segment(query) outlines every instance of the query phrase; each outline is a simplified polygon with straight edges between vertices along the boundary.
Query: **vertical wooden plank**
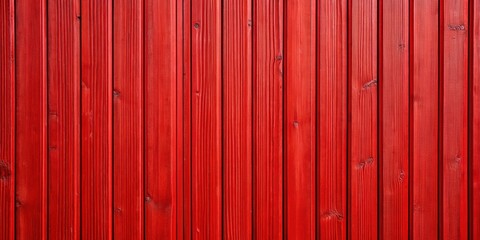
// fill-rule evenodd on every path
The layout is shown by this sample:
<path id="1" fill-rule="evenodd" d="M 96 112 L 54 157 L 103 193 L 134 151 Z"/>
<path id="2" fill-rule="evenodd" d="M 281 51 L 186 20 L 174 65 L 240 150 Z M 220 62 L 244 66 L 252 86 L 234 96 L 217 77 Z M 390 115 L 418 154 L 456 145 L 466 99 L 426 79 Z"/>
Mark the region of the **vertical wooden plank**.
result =
<path id="1" fill-rule="evenodd" d="M 177 0 L 182 2 L 182 31 L 183 35 L 182 54 L 182 62 L 183 66 L 182 71 L 182 95 L 183 131 L 182 136 L 183 158 L 181 159 L 182 167 L 180 170 L 183 175 L 181 178 L 182 182 L 182 195 L 177 194 L 182 205 L 182 221 L 181 223 L 183 227 L 181 234 L 183 234 L 183 239 L 192 239 L 193 231 L 192 226 L 193 228 L 193 193 L 192 188 L 193 184 L 192 167 L 192 100 L 192 74 L 192 37 L 193 27 L 191 23 L 191 8 L 192 0 Z M 180 234 L 176 237 L 180 238 Z"/>
<path id="2" fill-rule="evenodd" d="M 83 0 L 81 4 L 82 21 L 81 26 L 81 77 L 82 81 L 81 90 L 81 155 L 82 159 L 81 168 L 81 235 L 83 239 L 112 239 L 112 219 L 113 215 L 112 196 L 112 100 L 113 96 L 112 79 L 112 0 Z"/>
<path id="3" fill-rule="evenodd" d="M 350 218 L 348 218 L 348 239 L 377 239 L 377 233 L 377 168 L 378 164 L 377 151 L 377 27 L 377 0 L 365 0 L 359 1 L 349 0 L 349 57 L 348 61 L 349 101 L 348 105 L 349 115 L 349 156 L 349 179 L 348 202 Z"/>
<path id="4" fill-rule="evenodd" d="M 283 239 L 283 148 L 283 38 L 283 0 L 255 0 L 253 8 L 253 100 L 253 155 L 254 160 L 253 170 L 254 198 L 253 209 L 254 239 L 269 239 L 276 240 Z"/>
<path id="5" fill-rule="evenodd" d="M 46 93 L 47 78 L 46 59 L 46 1 L 38 0 L 17 0 L 15 4 L 16 28 L 16 107 L 16 141 L 15 145 L 16 155 L 16 239 L 47 239 L 47 213 L 46 180 L 47 160 L 46 142 L 47 138 Z"/>
<path id="6" fill-rule="evenodd" d="M 176 104 L 175 108 L 176 114 L 176 133 L 175 137 L 176 141 L 176 156 L 175 160 L 176 168 L 173 175 L 175 179 L 175 203 L 176 205 L 175 210 L 176 216 L 175 215 L 176 222 L 172 225 L 176 225 L 176 239 L 184 239 L 184 231 L 187 227 L 187 223 L 185 219 L 186 208 L 184 204 L 185 194 L 185 190 L 190 190 L 184 187 L 184 172 L 185 168 L 184 159 L 185 154 L 184 135 L 184 93 L 184 85 L 183 81 L 184 77 L 184 50 L 183 46 L 184 40 L 184 13 L 183 15 L 184 7 L 184 0 L 175 0 L 176 9 L 175 7 L 176 19 L 175 25 L 176 37 L 176 49 L 175 53 L 176 61 L 176 81 L 175 85 L 176 89 Z"/>
<path id="7" fill-rule="evenodd" d="M 319 198 L 317 201 L 318 229 L 320 239 L 346 239 L 347 211 L 346 204 L 347 168 L 346 164 L 347 150 L 346 146 L 347 142 L 347 1 L 328 0 L 319 1 L 317 19 L 317 50 L 318 58 L 317 67 L 318 71 L 317 82 L 317 127 L 317 149 L 318 153 L 317 168 L 317 194 Z"/>
<path id="8" fill-rule="evenodd" d="M 113 187 L 114 227 L 113 238 L 118 239 L 139 239 L 143 238 L 144 205 L 143 162 L 144 123 L 143 118 L 143 40 L 143 0 L 115 0 L 113 12 L 113 53 L 114 57 L 113 66 L 113 175 Z"/>
<path id="9" fill-rule="evenodd" d="M 442 108 L 440 116 L 441 135 L 442 188 L 441 193 L 442 198 L 441 235 L 444 239 L 466 239 L 468 235 L 467 231 L 468 221 L 467 213 L 468 199 L 467 167 L 468 159 L 467 153 L 468 107 L 468 13 L 468 0 L 442 0 L 440 4 L 441 17 L 440 22 L 441 40 L 440 44 L 441 90 L 440 100 Z"/>
<path id="10" fill-rule="evenodd" d="M 410 184 L 412 189 L 410 209 L 411 221 L 410 231 L 413 239 L 438 239 L 438 233 L 438 127 L 438 82 L 439 72 L 438 65 L 439 61 L 438 44 L 438 10 L 439 4 L 435 1 L 415 1 L 412 6 L 411 13 L 411 24 L 412 33 L 410 37 L 411 41 L 411 69 L 410 73 L 411 79 L 410 89 L 411 89 L 410 100 L 411 112 L 410 119 L 411 137 L 410 141 L 411 167 L 412 180 Z"/>
<path id="11" fill-rule="evenodd" d="M 222 49 L 223 81 L 223 117 L 222 121 L 223 125 L 223 195 L 224 212 L 223 223 L 223 238 L 228 239 L 252 239 L 252 233 L 252 106 L 252 8 L 252 0 L 224 0 L 222 5 L 223 13 L 222 25 L 223 43 Z"/>
<path id="12" fill-rule="evenodd" d="M 470 26 L 469 30 L 470 38 L 470 46 L 469 50 L 470 58 L 470 83 L 469 87 L 470 119 L 469 134 L 470 132 L 469 152 L 471 161 L 469 166 L 470 176 L 470 207 L 469 211 L 470 215 L 469 230 L 471 239 L 480 239 L 480 157 L 480 2 L 476 1 L 470 1 Z"/>
<path id="13" fill-rule="evenodd" d="M 427 239 L 438 239 L 438 184 L 439 158 L 438 151 L 438 133 L 439 127 L 438 123 L 439 55 L 438 18 L 439 20 L 439 1 L 413 1 L 410 10 L 410 106 L 411 113 L 410 118 L 410 180 L 410 229 L 410 235 L 414 240 Z"/>
<path id="14" fill-rule="evenodd" d="M 13 240 L 15 236 L 15 164 L 15 27 L 14 0 L 0 1 L 0 212 L 2 213 L 0 217 L 0 239 Z"/>
<path id="15" fill-rule="evenodd" d="M 55 239 L 76 239 L 80 237 L 79 231 L 80 225 L 79 178 L 80 168 L 80 17 L 80 1 L 69 1 L 49 0 L 47 20 L 48 24 L 48 83 L 48 143 L 48 224 L 48 237 Z"/>
<path id="16" fill-rule="evenodd" d="M 177 96 L 176 92 L 177 74 L 177 55 L 176 42 L 176 0 L 163 1 L 147 0 L 145 4 L 145 104 L 146 149 L 145 156 L 146 171 L 145 182 L 146 186 L 145 238 L 150 239 L 176 239 L 176 215 L 177 205 L 176 197 L 177 193 L 176 182 L 176 163 L 177 155 L 176 128 L 181 119 L 176 119 Z"/>
<path id="17" fill-rule="evenodd" d="M 380 77 L 379 90 L 380 99 L 379 104 L 380 152 L 380 197 L 380 239 L 408 239 L 409 223 L 409 117 L 409 16 L 409 0 L 382 0 L 380 4 L 380 27 L 379 31 L 380 45 L 380 60 L 379 73 Z"/>
<path id="18" fill-rule="evenodd" d="M 300 1 L 286 1 L 286 34 L 285 39 L 286 43 L 285 114 L 285 181 L 286 237 L 294 239 L 315 239 L 315 200 L 316 160 L 315 143 L 316 139 L 315 124 L 315 112 L 316 50 L 316 40 L 316 0 L 304 0 Z"/>
<path id="19" fill-rule="evenodd" d="M 191 43 L 192 47 L 191 78 L 192 83 L 191 100 L 192 128 L 191 132 L 192 142 L 192 203 L 193 239 L 220 239 L 222 235 L 222 159 L 221 126 L 221 105 L 222 101 L 221 90 L 221 0 L 191 0 L 191 22 L 185 25 L 192 30 Z"/>

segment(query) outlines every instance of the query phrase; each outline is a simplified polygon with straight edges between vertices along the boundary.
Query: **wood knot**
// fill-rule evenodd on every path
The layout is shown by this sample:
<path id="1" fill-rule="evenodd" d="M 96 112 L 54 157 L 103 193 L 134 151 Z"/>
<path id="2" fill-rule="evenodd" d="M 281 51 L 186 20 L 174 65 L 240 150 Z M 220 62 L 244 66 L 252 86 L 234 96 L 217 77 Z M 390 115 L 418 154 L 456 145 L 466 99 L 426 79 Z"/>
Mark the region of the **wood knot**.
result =
<path id="1" fill-rule="evenodd" d="M 368 82 L 363 85 L 363 89 L 367 89 L 369 88 L 377 85 L 377 79 L 374 79 Z"/>
<path id="2" fill-rule="evenodd" d="M 9 179 L 11 175 L 11 171 L 9 163 L 3 160 L 0 160 L 0 181 L 5 181 Z"/>
<path id="3" fill-rule="evenodd" d="M 399 183 L 403 183 L 405 176 L 405 172 L 402 170 L 401 169 L 399 175 L 398 179 Z"/>
<path id="4" fill-rule="evenodd" d="M 115 91 L 114 89 L 113 94 L 114 97 L 118 97 L 120 94 L 120 92 L 116 90 Z"/>
<path id="5" fill-rule="evenodd" d="M 196 23 L 192 26 L 196 29 L 198 29 L 200 26 L 200 24 L 198 23 Z"/>
<path id="6" fill-rule="evenodd" d="M 329 220 L 334 219 L 338 221 L 342 221 L 344 217 L 343 216 L 338 210 L 334 209 L 333 209 L 329 211 L 324 213 L 322 216 L 323 219 Z"/>
<path id="7" fill-rule="evenodd" d="M 462 23 L 461 25 L 448 25 L 449 30 L 454 31 L 465 31 L 465 27 Z"/>
<path id="8" fill-rule="evenodd" d="M 370 157 L 366 159 L 361 161 L 357 164 L 357 169 L 364 169 L 368 166 L 373 164 L 374 160 L 373 157 Z"/>
<path id="9" fill-rule="evenodd" d="M 298 121 L 294 121 L 293 124 L 294 127 L 297 128 L 299 127 L 299 122 Z"/>

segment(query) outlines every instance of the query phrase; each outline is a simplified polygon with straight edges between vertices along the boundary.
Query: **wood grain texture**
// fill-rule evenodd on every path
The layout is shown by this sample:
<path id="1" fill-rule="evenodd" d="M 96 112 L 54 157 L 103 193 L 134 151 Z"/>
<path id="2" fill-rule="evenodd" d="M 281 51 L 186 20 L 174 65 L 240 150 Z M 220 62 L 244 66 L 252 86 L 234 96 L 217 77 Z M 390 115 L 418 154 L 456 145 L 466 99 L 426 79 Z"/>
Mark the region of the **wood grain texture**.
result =
<path id="1" fill-rule="evenodd" d="M 317 80 L 317 148 L 317 197 L 317 214 L 318 232 L 320 239 L 346 239 L 347 211 L 346 203 L 347 169 L 347 86 L 347 1 L 327 0 L 318 2 L 317 11 L 317 69 L 318 73 Z"/>
<path id="2" fill-rule="evenodd" d="M 283 41 L 284 7 L 282 0 L 255 0 L 253 4 L 254 13 L 253 20 L 253 113 L 254 120 L 253 125 L 253 182 L 254 186 L 253 193 L 254 202 L 253 207 L 253 238 L 258 239 L 269 239 L 276 240 L 283 239 L 283 128 L 283 59 Z"/>
<path id="3" fill-rule="evenodd" d="M 409 132 L 409 11 L 409 0 L 382 0 L 380 4 L 380 23 L 379 36 L 380 40 L 379 67 L 379 94 L 380 98 L 379 102 L 380 134 L 379 147 L 380 161 L 379 168 L 381 173 L 380 178 L 380 217 L 380 239 L 408 239 L 409 229 Z"/>
<path id="4" fill-rule="evenodd" d="M 48 104 L 47 108 L 48 124 L 48 206 L 48 237 L 54 239 L 80 239 L 80 184 L 79 179 L 80 175 L 80 18 L 80 1 L 72 1 L 48 0 L 47 20 L 48 28 L 47 38 L 48 42 L 48 75 L 47 90 Z"/>
<path id="5" fill-rule="evenodd" d="M 410 139 L 410 192 L 410 236 L 414 239 L 438 239 L 438 199 L 439 187 L 438 183 L 439 159 L 438 148 L 439 142 L 439 127 L 438 122 L 439 106 L 438 102 L 439 98 L 439 31 L 438 27 L 439 11 L 439 5 L 437 1 L 414 1 L 411 6 L 410 15 Z"/>
<path id="6" fill-rule="evenodd" d="M 0 213 L 0 239 L 11 240 L 15 239 L 15 144 L 15 29 L 14 0 L 0 1 Z"/>
<path id="7" fill-rule="evenodd" d="M 177 202 L 175 198 L 178 194 L 176 165 L 177 157 L 177 124 L 182 120 L 177 118 L 177 61 L 177 56 L 181 54 L 176 49 L 177 42 L 176 29 L 176 10 L 177 0 L 164 1 L 148 0 L 145 4 L 145 115 L 146 150 L 145 155 L 145 185 L 146 189 L 145 218 L 145 234 L 147 239 L 177 239 L 176 223 Z M 177 238 L 181 239 L 179 234 Z"/>
<path id="8" fill-rule="evenodd" d="M 113 212 L 112 181 L 112 120 L 113 115 L 112 108 L 113 89 L 112 68 L 112 26 L 112 11 L 113 6 L 111 0 L 86 0 L 81 2 L 81 76 L 82 81 L 81 88 L 81 197 L 81 233 L 82 239 L 112 239 Z"/>
<path id="9" fill-rule="evenodd" d="M 310 0 L 302 0 L 297 2 L 291 1 L 286 2 L 286 16 L 285 20 L 286 28 L 285 42 L 286 46 L 285 77 L 285 119 L 284 123 L 285 133 L 285 178 L 284 182 L 285 196 L 285 233 L 287 238 L 296 239 L 315 239 L 316 207 L 316 191 L 315 187 L 316 175 L 316 131 L 315 123 L 316 62 L 316 1 Z M 281 60 L 282 56 L 276 58 Z"/>
<path id="10" fill-rule="evenodd" d="M 468 0 L 441 0 L 440 5 L 440 63 L 441 71 L 440 80 L 441 88 L 440 94 L 441 111 L 440 116 L 442 179 L 441 201 L 442 205 L 441 226 L 441 236 L 445 239 L 467 239 L 468 233 L 467 228 L 468 224 L 467 220 L 468 192 L 467 172 L 468 156 L 467 152 L 468 106 L 468 10 Z"/>
<path id="11" fill-rule="evenodd" d="M 470 1 L 470 9 L 469 16 L 470 20 L 469 37 L 470 71 L 469 100 L 470 113 L 469 118 L 469 136 L 469 158 L 472 162 L 469 162 L 470 186 L 470 191 L 469 195 L 470 199 L 469 208 L 470 206 L 469 212 L 470 216 L 469 221 L 469 231 L 471 239 L 480 239 L 480 156 L 480 2 L 476 1 Z"/>
<path id="12" fill-rule="evenodd" d="M 192 171 L 192 231 L 194 239 L 222 239 L 222 142 L 221 105 L 222 101 L 221 86 L 221 0 L 192 0 L 191 5 L 191 22 L 185 26 L 192 30 L 191 43 L 192 49 L 191 64 L 191 101 L 192 127 L 191 131 Z"/>
<path id="13" fill-rule="evenodd" d="M 223 106 L 222 112 L 223 116 L 223 192 L 223 238 L 228 239 L 252 239 L 252 233 L 252 117 L 252 1 L 246 0 L 224 0 L 222 7 L 223 11 L 222 28 L 222 40 Z"/>
<path id="14" fill-rule="evenodd" d="M 116 239 L 141 239 L 144 235 L 144 186 L 143 168 L 144 164 L 144 110 L 143 45 L 143 0 L 115 0 L 113 12 L 113 53 L 114 59 L 113 66 L 113 183 L 114 230 L 112 236 Z"/>
<path id="15" fill-rule="evenodd" d="M 193 183 L 192 168 L 192 108 L 192 63 L 192 34 L 193 26 L 191 22 L 191 1 L 177 0 L 182 2 L 182 52 L 181 64 L 183 65 L 182 72 L 182 103 L 181 110 L 183 114 L 182 129 L 183 144 L 182 159 L 177 162 L 182 163 L 182 168 L 180 170 L 182 174 L 178 183 L 182 185 L 182 191 L 177 191 L 178 202 L 182 204 L 181 224 L 182 228 L 177 237 L 180 237 L 181 233 L 184 239 L 192 239 L 193 215 L 192 197 L 193 195 L 192 187 Z"/>
<path id="16" fill-rule="evenodd" d="M 16 210 L 15 215 L 16 239 L 47 239 L 47 197 L 46 193 L 47 185 L 47 127 L 47 108 L 46 29 L 46 1 L 36 0 L 17 0 L 15 4 L 16 58 L 16 123 L 15 154 L 16 174 Z"/>
<path id="17" fill-rule="evenodd" d="M 349 101 L 348 105 L 349 115 L 348 155 L 349 169 L 348 205 L 349 209 L 348 228 L 348 239 L 376 239 L 378 227 L 377 202 L 378 181 L 377 176 L 378 159 L 377 152 L 377 74 L 377 0 L 365 0 L 359 1 L 349 0 L 349 45 L 348 68 Z"/>

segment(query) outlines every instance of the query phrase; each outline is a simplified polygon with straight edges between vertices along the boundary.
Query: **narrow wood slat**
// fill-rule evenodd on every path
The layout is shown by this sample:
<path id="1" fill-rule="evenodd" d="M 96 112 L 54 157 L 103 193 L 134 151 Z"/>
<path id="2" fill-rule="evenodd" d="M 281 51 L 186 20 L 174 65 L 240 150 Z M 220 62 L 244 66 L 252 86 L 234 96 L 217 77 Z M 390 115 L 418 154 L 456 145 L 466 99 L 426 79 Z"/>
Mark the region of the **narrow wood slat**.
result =
<path id="1" fill-rule="evenodd" d="M 468 113 L 468 9 L 468 0 L 441 0 L 440 5 L 440 59 L 441 72 L 440 79 L 441 88 L 440 102 L 442 107 L 440 117 L 441 139 L 441 161 L 442 165 L 441 192 L 442 199 L 441 231 L 441 236 L 445 239 L 467 239 L 468 233 L 467 229 L 468 199 L 467 165 L 468 161 L 467 147 Z"/>
<path id="2" fill-rule="evenodd" d="M 381 160 L 379 165 L 381 174 L 380 178 L 380 226 L 381 230 L 380 235 L 382 239 L 408 239 L 409 225 L 409 117 L 409 0 L 382 0 L 380 8 L 380 31 L 379 35 L 380 41 L 379 93 L 380 97 L 379 106 L 380 135 L 379 150 Z"/>
<path id="3" fill-rule="evenodd" d="M 47 239 L 47 198 L 46 194 L 47 178 L 47 136 L 46 121 L 47 93 L 46 44 L 47 40 L 46 35 L 46 1 L 38 0 L 18 0 L 15 2 L 16 60 L 16 129 L 15 147 L 16 153 L 16 179 L 16 216 L 15 220 L 16 232 L 16 239 Z"/>
<path id="4" fill-rule="evenodd" d="M 438 178 L 439 165 L 438 160 L 439 129 L 438 120 L 439 107 L 438 103 L 439 87 L 438 79 L 439 75 L 439 56 L 438 49 L 439 45 L 438 28 L 439 6 L 438 1 L 414 1 L 411 6 L 410 13 L 410 108 L 410 192 L 410 235 L 414 240 L 425 239 L 438 239 L 438 195 L 439 191 Z"/>
<path id="5" fill-rule="evenodd" d="M 112 190 L 112 100 L 113 96 L 112 61 L 112 11 L 113 5 L 111 0 L 83 0 L 81 4 L 81 77 L 82 81 L 81 88 L 81 218 L 81 235 L 83 239 L 112 239 L 113 204 Z"/>
<path id="6" fill-rule="evenodd" d="M 193 195 L 192 187 L 193 183 L 192 168 L 192 100 L 193 96 L 192 93 L 192 58 L 191 60 L 192 52 L 192 34 L 193 26 L 191 22 L 191 1 L 177 0 L 178 1 L 182 1 L 182 27 L 182 55 L 181 63 L 183 66 L 181 74 L 182 74 L 182 103 L 181 110 L 183 114 L 182 128 L 183 132 L 181 135 L 183 138 L 182 144 L 183 149 L 182 153 L 183 155 L 180 161 L 182 163 L 182 167 L 177 173 L 181 171 L 182 175 L 179 179 L 183 182 L 178 182 L 182 187 L 181 196 L 177 194 L 178 199 L 182 206 L 182 213 L 181 217 L 183 221 L 181 222 L 183 239 L 192 239 L 193 215 L 192 197 Z M 180 238 L 180 234 L 176 237 Z"/>
<path id="7" fill-rule="evenodd" d="M 315 109 L 316 75 L 316 1 L 310 0 L 303 0 L 296 2 L 290 1 L 286 2 L 286 36 L 285 89 L 285 120 L 284 124 L 285 132 L 285 178 L 284 182 L 285 196 L 285 229 L 287 238 L 296 239 L 315 239 L 315 209 L 316 193 L 315 189 L 316 155 Z M 276 58 L 280 60 L 284 57 L 280 56 Z"/>
<path id="8" fill-rule="evenodd" d="M 184 111 L 184 82 L 183 84 L 184 76 L 184 52 L 183 48 L 184 40 L 184 24 L 183 20 L 184 16 L 184 5 L 183 0 L 175 0 L 175 5 L 176 21 L 175 25 L 176 39 L 176 77 L 175 86 L 176 84 L 176 130 L 175 128 L 176 134 L 175 136 L 176 140 L 176 157 L 175 162 L 176 168 L 173 175 L 175 179 L 175 185 L 176 189 L 175 200 L 176 208 L 175 206 L 176 220 L 175 224 L 176 232 L 176 239 L 184 239 L 185 233 L 187 226 L 185 221 L 186 207 L 184 204 L 185 196 L 185 192 L 191 190 L 184 187 L 184 172 L 186 164 L 184 162 L 185 158 L 184 131 L 184 122 L 185 116 Z"/>
<path id="9" fill-rule="evenodd" d="M 177 50 L 176 21 L 176 0 L 163 1 L 147 0 L 145 4 L 145 132 L 145 150 L 145 186 L 146 190 L 145 221 L 145 239 L 177 239 L 176 225 L 176 214 L 178 207 L 176 197 L 180 194 L 177 190 L 177 177 L 176 166 L 177 156 L 176 152 L 177 146 L 177 125 L 182 121 L 176 116 L 177 100 L 177 56 L 182 52 Z"/>
<path id="10" fill-rule="evenodd" d="M 469 42 L 470 46 L 469 50 L 470 62 L 470 83 L 469 87 L 470 121 L 469 132 L 470 136 L 469 149 L 469 158 L 471 161 L 469 165 L 470 181 L 470 207 L 469 212 L 470 216 L 469 221 L 469 230 L 471 239 L 480 239 L 480 155 L 480 2 L 476 1 L 470 1 L 470 13 Z"/>
<path id="11" fill-rule="evenodd" d="M 139 0 L 115 0 L 113 12 L 113 53 L 114 57 L 113 74 L 113 181 L 114 232 L 112 236 L 116 239 L 141 239 L 144 235 L 144 205 L 143 146 L 144 139 L 143 100 L 143 1 Z"/>
<path id="12" fill-rule="evenodd" d="M 253 22 L 253 126 L 253 196 L 254 200 L 253 205 L 253 235 L 255 239 L 267 239 L 278 240 L 283 238 L 283 158 L 283 60 L 279 57 L 283 56 L 283 27 L 284 19 L 283 15 L 284 9 L 282 0 L 255 0 L 253 4 L 254 13 Z"/>
<path id="13" fill-rule="evenodd" d="M 349 169 L 348 205 L 349 209 L 348 228 L 348 239 L 376 239 L 378 227 L 377 196 L 378 187 L 377 170 L 378 165 L 377 148 L 377 60 L 377 0 L 365 0 L 359 1 L 349 0 L 349 45 L 348 68 L 349 101 L 348 105 L 349 117 L 348 155 Z"/>
<path id="14" fill-rule="evenodd" d="M 48 190 L 48 237 L 55 239 L 80 239 L 80 187 L 79 183 L 80 165 L 80 17 L 80 1 L 70 1 L 48 0 L 48 10 L 47 18 L 48 30 L 48 60 L 47 64 L 48 74 L 48 97 L 48 120 Z"/>
<path id="15" fill-rule="evenodd" d="M 222 152 L 221 129 L 221 22 L 221 0 L 191 0 L 191 23 L 186 23 L 185 28 L 191 28 L 191 55 L 191 104 L 192 124 L 191 128 L 192 194 L 192 231 L 194 239 L 220 239 L 222 235 Z"/>
<path id="16" fill-rule="evenodd" d="M 6 0 L 0 2 L 0 213 L 0 239 L 11 240 L 15 238 L 15 166 L 15 27 L 14 0 Z"/>
<path id="17" fill-rule="evenodd" d="M 317 189 L 317 216 L 318 230 L 320 239 L 346 239 L 347 213 L 346 203 L 347 171 L 346 159 L 347 155 L 347 49 L 347 0 L 336 1 L 328 0 L 326 1 L 319 1 L 317 17 L 317 49 L 318 55 L 317 69 L 318 73 L 317 80 L 317 127 Z"/>
<path id="18" fill-rule="evenodd" d="M 222 42 L 223 104 L 222 114 L 223 132 L 223 238 L 228 239 L 252 239 L 252 233 L 252 105 L 252 2 L 248 0 L 224 0 L 222 6 L 223 12 L 222 27 Z"/>

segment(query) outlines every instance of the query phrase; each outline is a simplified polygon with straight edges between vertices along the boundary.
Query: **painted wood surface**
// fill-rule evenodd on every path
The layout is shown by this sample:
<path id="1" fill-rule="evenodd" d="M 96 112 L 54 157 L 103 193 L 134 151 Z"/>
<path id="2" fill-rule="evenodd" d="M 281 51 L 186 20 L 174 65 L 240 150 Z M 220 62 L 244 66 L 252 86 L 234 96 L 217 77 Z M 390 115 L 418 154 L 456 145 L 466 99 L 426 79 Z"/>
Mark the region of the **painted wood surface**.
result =
<path id="1" fill-rule="evenodd" d="M 440 85 L 440 129 L 441 179 L 441 220 L 440 224 L 442 228 L 439 236 L 445 239 L 468 239 L 468 209 L 468 193 L 467 178 L 468 152 L 467 148 L 468 108 L 468 12 L 468 0 L 459 1 L 445 0 L 440 2 Z"/>
<path id="2" fill-rule="evenodd" d="M 113 156 L 112 152 L 113 142 L 112 138 L 113 134 L 113 99 L 114 95 L 113 88 L 113 20 L 112 16 L 113 4 L 111 0 L 90 0 L 81 2 L 81 128 L 81 239 L 111 239 L 113 232 L 113 188 L 112 183 L 113 179 L 112 166 Z"/>
<path id="3" fill-rule="evenodd" d="M 15 58 L 15 27 L 14 0 L 0 2 L 0 97 L 0 212 L 2 212 L 0 219 L 0 239 L 13 240 L 15 237 L 15 151 Z"/>
<path id="4" fill-rule="evenodd" d="M 223 158 L 223 187 L 222 191 L 223 201 L 223 239 L 250 239 L 252 235 L 252 131 L 252 31 L 253 24 L 252 17 L 252 1 L 244 0 L 224 0 L 223 4 L 222 35 L 223 42 L 222 49 L 222 84 L 223 94 L 222 122 L 223 136 L 222 140 Z"/>
<path id="5" fill-rule="evenodd" d="M 47 27 L 47 53 L 48 57 L 47 68 L 48 72 L 47 89 L 47 112 L 48 138 L 47 142 L 48 152 L 47 182 L 48 206 L 48 237 L 55 239 L 80 239 L 80 231 L 80 85 L 80 18 L 80 1 L 60 1 L 52 0 L 48 2 Z"/>
<path id="6" fill-rule="evenodd" d="M 409 207 L 410 221 L 410 234 L 413 239 L 438 239 L 438 223 L 439 213 L 438 209 L 439 189 L 439 126 L 438 122 L 439 112 L 439 46 L 439 22 L 439 3 L 434 1 L 416 1 L 411 5 L 410 32 L 410 135 L 409 141 L 410 151 L 410 203 Z"/>
<path id="7" fill-rule="evenodd" d="M 47 235 L 47 131 L 47 42 L 46 25 L 47 7 L 45 1 L 35 0 L 20 0 L 15 2 L 15 108 L 15 206 L 15 233 L 16 239 L 46 239 Z"/>
<path id="8" fill-rule="evenodd" d="M 340 1 L 319 1 L 317 7 L 317 61 L 317 116 L 317 167 L 317 228 L 317 233 L 321 239 L 345 239 L 347 223 L 347 137 L 347 0 Z"/>
<path id="9" fill-rule="evenodd" d="M 417 239 L 475 239 L 480 236 L 480 96 L 480 6 L 477 0 L 295 0 L 133 0 L 3 0 L 0 7 L 0 239 Z"/>
<path id="10" fill-rule="evenodd" d="M 349 117 L 348 132 L 348 173 L 349 184 L 348 191 L 348 238 L 353 239 L 377 239 L 378 223 L 378 200 L 377 196 L 378 186 L 378 148 L 377 89 L 378 78 L 377 73 L 378 68 L 377 35 L 377 1 L 371 0 L 358 1 L 352 0 L 349 3 L 349 26 L 348 79 L 348 94 L 349 98 L 348 105 Z"/>
<path id="11" fill-rule="evenodd" d="M 192 0 L 191 5 L 191 22 L 186 24 L 186 27 L 191 29 L 191 142 L 191 154 L 192 194 L 191 198 L 192 212 L 192 237 L 196 239 L 222 239 L 222 211 L 223 207 L 222 200 L 222 153 L 222 63 L 222 42 L 221 23 L 222 17 L 220 0 Z"/>
<path id="12" fill-rule="evenodd" d="M 139 0 L 115 0 L 113 11 L 113 137 L 113 206 L 114 210 L 113 235 L 114 239 L 141 239 L 144 235 L 144 173 L 143 169 L 144 149 L 144 83 L 143 64 L 144 60 L 143 51 L 143 1 Z"/>
<path id="13" fill-rule="evenodd" d="M 316 62 L 316 31 L 316 16 L 315 12 L 316 2 L 312 0 L 302 0 L 297 2 L 287 1 L 285 5 L 285 73 L 284 113 L 285 117 L 284 126 L 284 167 L 285 225 L 285 237 L 291 239 L 315 239 L 315 210 L 316 202 L 315 179 L 316 158 L 315 154 L 316 126 L 315 118 Z M 277 60 L 283 60 L 284 56 L 278 56 Z"/>
<path id="14" fill-rule="evenodd" d="M 379 75 L 380 80 L 379 85 L 379 152 L 381 160 L 379 164 L 382 173 L 379 177 L 380 186 L 380 215 L 383 219 L 379 220 L 380 235 L 381 239 L 408 239 L 409 229 L 409 150 L 409 63 L 409 50 L 410 46 L 409 37 L 409 1 L 385 0 L 380 2 L 379 54 Z"/>
<path id="15" fill-rule="evenodd" d="M 254 10 L 252 23 L 253 31 L 253 131 L 253 223 L 253 238 L 258 239 L 270 239 L 274 240 L 283 239 L 283 218 L 284 214 L 283 207 L 283 153 L 283 103 L 284 85 L 283 78 L 284 68 L 283 59 L 278 57 L 284 55 L 283 29 L 284 25 L 284 3 L 280 0 L 256 0 L 253 6 Z"/>

